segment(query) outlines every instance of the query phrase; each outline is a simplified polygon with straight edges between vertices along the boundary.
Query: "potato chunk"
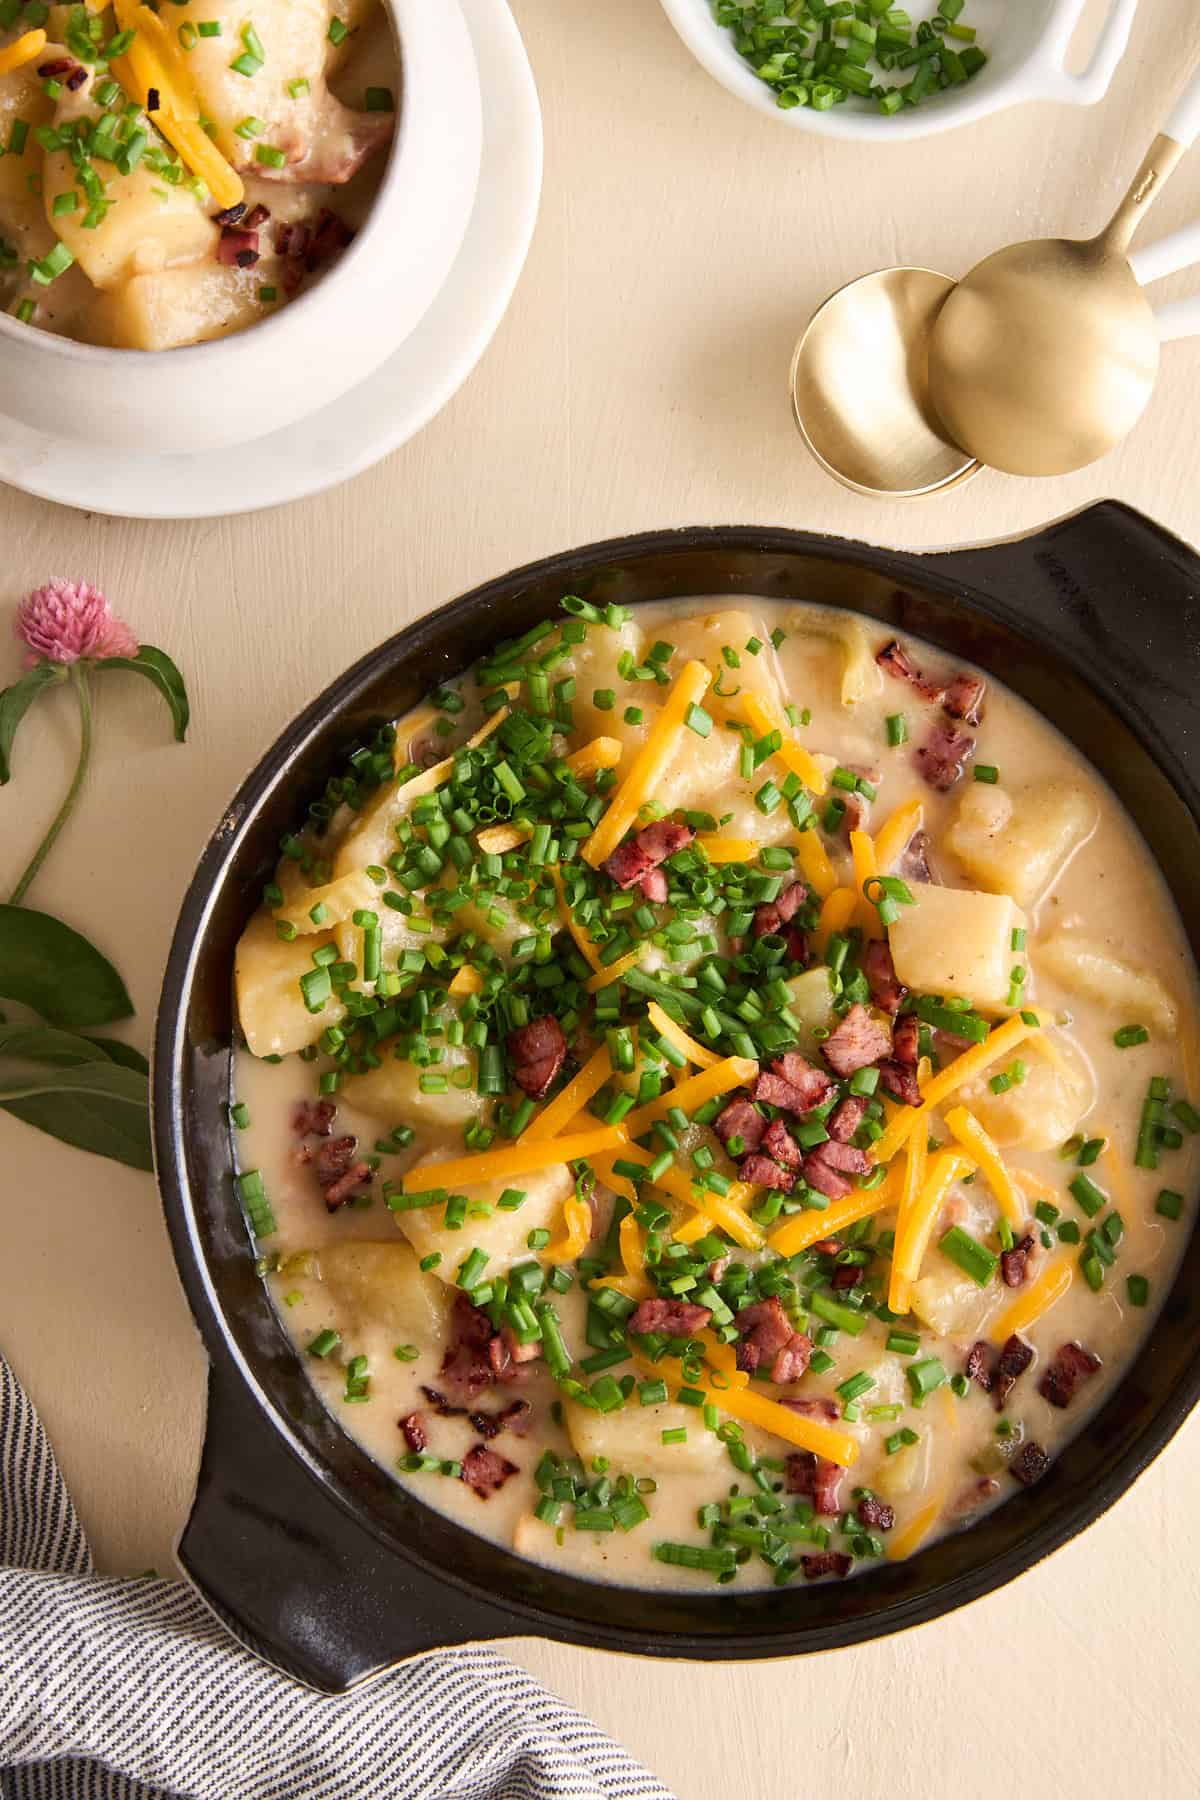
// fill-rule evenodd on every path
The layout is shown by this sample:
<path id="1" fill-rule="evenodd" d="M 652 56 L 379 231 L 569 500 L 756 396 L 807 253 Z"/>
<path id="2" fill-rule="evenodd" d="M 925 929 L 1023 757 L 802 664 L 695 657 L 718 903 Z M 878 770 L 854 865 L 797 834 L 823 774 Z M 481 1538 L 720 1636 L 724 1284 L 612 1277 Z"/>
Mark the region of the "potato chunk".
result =
<path id="1" fill-rule="evenodd" d="M 250 921 L 239 942 L 235 958 L 235 987 L 240 1023 L 253 1056 L 284 1055 L 317 1042 L 323 1030 L 344 1018 L 345 1006 L 331 997 L 319 1013 L 308 1012 L 299 983 L 302 976 L 313 968 L 312 950 L 334 941 L 328 932 L 285 943 L 279 939 L 272 916 L 260 912 Z"/>
<path id="2" fill-rule="evenodd" d="M 818 1040 L 815 1034 L 818 1030 L 828 1032 L 835 1023 L 834 1007 L 835 993 L 831 971 L 824 964 L 803 972 L 787 983 L 791 996 L 788 1008 L 801 1024 L 802 1035 L 799 1047 L 802 1053 L 809 1056 L 815 1054 Z"/>
<path id="3" fill-rule="evenodd" d="M 421 1270 L 410 1246 L 397 1241 L 349 1240 L 322 1248 L 318 1257 L 320 1277 L 338 1307 L 343 1333 L 377 1327 L 385 1331 L 398 1343 L 415 1343 L 423 1347 L 436 1345 L 442 1336 L 447 1308 L 445 1285 Z"/>
<path id="4" fill-rule="evenodd" d="M 632 1404 L 606 1414 L 568 1402 L 565 1407 L 565 1424 L 574 1448 L 587 1467 L 595 1457 L 607 1458 L 612 1472 L 663 1477 L 716 1470 L 725 1460 L 725 1447 L 715 1434 L 705 1429 L 697 1408 L 671 1403 L 649 1407 Z M 687 1441 L 662 1444 L 662 1431 L 679 1428 L 687 1429 Z"/>
<path id="5" fill-rule="evenodd" d="M 305 935 L 327 930 L 351 918 L 354 912 L 361 909 L 379 910 L 379 890 L 363 870 L 322 886 L 305 889 L 275 912 L 275 917 L 292 925 L 298 934 Z M 314 910 L 319 914 L 316 920 L 312 917 Z"/>
<path id="6" fill-rule="evenodd" d="M 442 1061 L 425 1067 L 393 1055 L 395 1039 L 379 1046 L 380 1067 L 346 1079 L 342 1090 L 350 1104 L 390 1125 L 422 1123 L 451 1130 L 480 1117 L 485 1101 L 475 1090 L 476 1060 L 474 1053 L 462 1047 L 446 1045 Z M 421 1076 L 441 1074 L 448 1078 L 445 1092 L 425 1092 L 421 1086 Z M 464 1069 L 470 1074 L 469 1086 L 457 1086 L 453 1076 Z"/>
<path id="7" fill-rule="evenodd" d="M 1011 1146 L 1037 1151 L 1055 1148 L 1072 1136 L 1095 1102 L 1095 1083 L 1089 1066 L 1059 1033 L 1053 1041 L 1059 1059 L 1052 1063 L 1039 1052 L 1040 1038 L 1035 1038 L 1022 1058 L 1026 1065 L 1026 1078 L 997 1095 L 986 1079 L 967 1085 L 961 1096 L 996 1143 L 1003 1148 Z"/>
<path id="8" fill-rule="evenodd" d="M 489 1256 L 485 1274 L 489 1278 L 528 1258 L 527 1236 L 532 1229 L 547 1229 L 556 1234 L 561 1220 L 561 1203 L 574 1190 L 570 1170 L 561 1165 L 505 1181 L 474 1185 L 468 1191 L 469 1202 L 490 1205 L 493 1211 L 486 1217 L 469 1214 L 461 1230 L 446 1229 L 443 1205 L 397 1212 L 394 1219 L 420 1259 L 438 1250 L 443 1256 L 436 1274 L 445 1281 L 453 1284 L 459 1267 L 472 1249 L 479 1248 Z M 499 1209 L 498 1202 L 508 1187 L 525 1193 L 523 1205 L 513 1211 Z M 421 1167 L 437 1161 L 434 1157 L 421 1158 Z"/>
<path id="9" fill-rule="evenodd" d="M 1025 926 L 1025 914 L 1006 896 L 914 883 L 911 887 L 915 904 L 902 906 L 899 917 L 890 928 L 890 943 L 897 977 L 915 991 L 965 999 L 985 1012 L 1006 1011 L 1014 958 L 1012 932 Z"/>
<path id="10" fill-rule="evenodd" d="M 744 700 L 752 693 L 778 710 L 783 706 L 783 688 L 778 659 L 770 640 L 770 633 L 762 618 L 743 609 L 731 609 L 671 621 L 659 635 L 677 647 L 667 669 L 676 674 L 688 660 L 703 662 L 712 672 L 714 686 L 725 688 L 728 698 L 713 694 L 711 686 L 702 704 L 718 720 L 730 717 L 745 721 Z M 734 670 L 730 670 L 722 653 L 727 646 L 741 661 Z M 750 641 L 757 641 L 761 647 L 756 654 L 745 649 Z"/>
<path id="11" fill-rule="evenodd" d="M 941 1258 L 941 1265 L 914 1283 L 910 1310 L 938 1336 L 943 1337 L 976 1331 L 992 1299 L 969 1278 Z"/>
<path id="12" fill-rule="evenodd" d="M 95 288 L 112 289 L 134 276 L 214 257 L 219 231 L 188 187 L 167 185 L 141 163 L 127 176 L 108 169 L 105 196 L 110 205 L 97 225 L 85 227 L 86 202 L 70 213 L 51 215 L 54 202 L 62 194 L 77 191 L 78 174 L 66 150 L 46 154 L 43 180 L 45 205 L 56 233 L 69 248 Z M 98 108 L 73 106 L 58 114 L 56 125 L 78 117 L 99 118 Z"/>
<path id="13" fill-rule="evenodd" d="M 1074 931 L 1063 931 L 1035 946 L 1035 964 L 1071 990 L 1104 1005 L 1130 1023 L 1139 1023 L 1168 1036 L 1174 1036 L 1178 1023 L 1178 1007 L 1158 977 L 1123 960 L 1105 942 Z"/>
<path id="14" fill-rule="evenodd" d="M 589 624 L 583 641 L 571 647 L 571 654 L 554 667 L 552 680 L 574 677 L 577 689 L 571 705 L 574 724 L 571 741 L 577 746 L 599 735 L 619 738 L 627 747 L 620 767 L 627 769 L 637 748 L 643 743 L 656 708 L 656 699 L 664 690 L 651 683 L 630 684 L 619 672 L 619 660 L 628 652 L 639 665 L 647 646 L 641 628 L 631 620 L 614 629 L 600 624 Z M 636 701 L 645 714 L 641 723 L 631 724 L 624 719 L 625 706 L 633 703 L 636 684 Z M 610 710 L 597 705 L 594 696 L 607 691 L 613 692 L 617 701 Z"/>
<path id="15" fill-rule="evenodd" d="M 263 266 L 247 270 L 220 264 L 213 260 L 136 274 L 101 297 L 88 320 L 89 340 L 119 348 L 160 351 L 211 340 L 243 330 L 257 320 L 265 310 L 257 295 L 264 278 Z"/>
<path id="16" fill-rule="evenodd" d="M 944 843 L 958 857 L 969 875 L 985 890 L 1007 894 L 1023 907 L 1030 908 L 1056 883 L 1074 852 L 1091 836 L 1099 820 L 1099 806 L 1094 796 L 1069 781 L 1055 781 L 1009 793 L 999 787 L 978 783 L 967 784 Z"/>

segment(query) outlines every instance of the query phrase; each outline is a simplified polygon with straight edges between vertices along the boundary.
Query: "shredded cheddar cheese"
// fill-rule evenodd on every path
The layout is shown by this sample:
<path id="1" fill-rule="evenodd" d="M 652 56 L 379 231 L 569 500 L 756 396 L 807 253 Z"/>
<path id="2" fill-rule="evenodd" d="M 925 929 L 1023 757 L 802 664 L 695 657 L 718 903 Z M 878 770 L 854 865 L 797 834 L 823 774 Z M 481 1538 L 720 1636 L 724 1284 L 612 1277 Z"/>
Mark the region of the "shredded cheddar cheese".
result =
<path id="1" fill-rule="evenodd" d="M 899 1195 L 895 1239 L 898 1244 L 903 1234 L 907 1233 L 914 1218 L 926 1177 L 928 1149 L 928 1132 L 916 1131 L 908 1139 Z M 888 1301 L 889 1309 L 899 1313 L 907 1312 L 911 1296 L 912 1279 L 898 1267 L 894 1247 L 892 1267 L 890 1271 Z"/>
<path id="2" fill-rule="evenodd" d="M 1030 1016 L 1038 1020 L 1031 1025 L 1020 1015 L 1015 1015 L 1000 1026 L 992 1030 L 986 1039 L 961 1055 L 945 1068 L 921 1083 L 922 1107 L 902 1107 L 891 1118 L 883 1134 L 867 1152 L 876 1163 L 886 1163 L 906 1142 L 920 1120 L 927 1123 L 929 1112 L 963 1085 L 973 1080 L 1033 1033 L 1043 1028 L 1043 1018 L 1030 1010 Z"/>
<path id="3" fill-rule="evenodd" d="M 723 836 L 719 834 L 699 834 L 695 840 L 695 847 L 703 850 L 709 861 L 715 864 L 757 861 L 759 846 L 755 840 Z"/>
<path id="4" fill-rule="evenodd" d="M 476 842 L 479 848 L 487 854 L 496 854 L 501 855 L 517 847 L 532 835 L 531 828 L 506 823 L 485 828 L 476 834 Z"/>
<path id="5" fill-rule="evenodd" d="M 801 874 L 808 885 L 821 901 L 825 901 L 838 886 L 837 877 L 816 829 L 810 829 L 797 834 L 794 846 Z"/>
<path id="6" fill-rule="evenodd" d="M 596 1126 L 598 1128 L 546 1141 L 530 1141 L 524 1136 L 508 1146 L 415 1167 L 404 1176 L 404 1192 L 409 1194 L 427 1192 L 436 1189 L 466 1187 L 563 1164 L 622 1147 L 626 1136 L 624 1126 Z"/>
<path id="7" fill-rule="evenodd" d="M 484 978 L 473 965 L 465 964 L 455 974 L 449 984 L 448 991 L 451 996 L 464 997 L 479 993 L 484 985 Z"/>
<path id="8" fill-rule="evenodd" d="M 935 1491 L 905 1523 L 890 1533 L 886 1541 L 886 1556 L 893 1561 L 904 1560 L 915 1552 L 939 1519 L 949 1497 L 949 1472 L 953 1465 L 952 1456 L 943 1465 L 945 1472 L 939 1477 L 935 1476 Z M 958 1442 L 957 1403 L 946 1386 L 939 1393 L 942 1416 L 942 1432 L 954 1450 Z"/>
<path id="9" fill-rule="evenodd" d="M 1064 1257 L 1048 1265 L 1038 1278 L 1023 1291 L 1020 1297 L 988 1325 L 988 1335 L 994 1344 L 1001 1345 L 1012 1335 L 1026 1330 L 1045 1314 L 1069 1290 L 1074 1278 L 1074 1265 Z"/>
<path id="10" fill-rule="evenodd" d="M 965 1106 L 958 1106 L 946 1114 L 945 1122 L 948 1129 L 979 1166 L 1010 1223 L 1019 1228 L 1025 1224 L 1026 1211 L 1022 1195 L 997 1146 L 980 1122 Z"/>
<path id="11" fill-rule="evenodd" d="M 551 878 L 556 891 L 560 916 L 569 934 L 585 959 L 596 973 L 608 973 L 603 967 L 598 949 L 589 935 L 577 921 L 567 900 L 560 870 L 556 867 L 551 870 Z"/>
<path id="12" fill-rule="evenodd" d="M 112 64 L 114 73 L 128 92 L 146 106 L 152 90 L 156 90 L 161 104 L 152 116 L 153 123 L 192 171 L 204 182 L 222 210 L 241 203 L 245 194 L 244 183 L 200 124 L 200 107 L 191 78 L 162 20 L 146 6 L 132 4 L 130 0 L 113 0 L 118 24 L 136 34 L 124 55 Z"/>
<path id="13" fill-rule="evenodd" d="M 851 830 L 850 843 L 853 862 L 855 888 L 857 896 L 856 909 L 857 919 L 867 938 L 879 938 L 884 935 L 878 909 L 865 893 L 865 884 L 878 875 L 876 847 L 870 835 L 863 830 Z"/>
<path id="14" fill-rule="evenodd" d="M 765 1244 L 765 1234 L 743 1210 L 757 1190 L 745 1183 L 734 1180 L 724 1196 L 699 1186 L 684 1170 L 672 1166 L 653 1184 L 663 1192 L 695 1208 L 706 1219 L 706 1230 L 718 1225 L 741 1248 L 759 1251 Z M 593 1164 L 606 1184 L 636 1200 L 637 1190 L 633 1183 L 612 1169 L 612 1162 L 617 1159 L 647 1167 L 653 1159 L 650 1153 L 631 1143 L 619 1149 L 614 1158 L 606 1159 L 603 1174 L 599 1163 Z M 631 1113 L 623 1123 L 628 1130 Z M 679 1089 L 667 1098 L 672 1102 Z"/>
<path id="15" fill-rule="evenodd" d="M 25 33 L 8 46 L 0 49 L 0 75 L 9 73 L 21 67 L 41 54 L 47 42 L 47 33 L 39 28 Z"/>
<path id="16" fill-rule="evenodd" d="M 704 1212 L 697 1212 L 677 1227 L 672 1234 L 675 1241 L 689 1245 L 698 1241 L 714 1229 L 714 1220 Z"/>
<path id="17" fill-rule="evenodd" d="M 973 1171 L 975 1164 L 961 1151 L 942 1150 L 932 1159 L 916 1199 L 898 1220 L 889 1291 L 889 1309 L 902 1313 L 908 1311 L 912 1285 L 919 1277 L 921 1266 L 938 1213 L 952 1184 Z"/>
<path id="18" fill-rule="evenodd" d="M 899 858 L 914 834 L 921 829 L 924 819 L 924 802 L 919 798 L 915 798 L 896 808 L 875 837 L 875 850 L 878 873 L 891 874 Z"/>
<path id="19" fill-rule="evenodd" d="M 413 801 L 434 792 L 452 778 L 455 767 L 455 754 L 451 754 L 401 785 L 398 791 L 406 801 Z M 466 741 L 465 748 L 474 748 L 484 742 L 495 732 L 508 716 L 509 707 L 501 707 Z"/>
<path id="20" fill-rule="evenodd" d="M 653 1291 L 652 1285 L 646 1273 L 644 1246 L 641 1231 L 633 1214 L 628 1214 L 620 1222 L 618 1229 L 619 1244 L 623 1267 L 630 1284 L 641 1288 L 641 1297 L 648 1297 Z"/>
<path id="21" fill-rule="evenodd" d="M 606 967 L 602 965 L 585 983 L 586 990 L 590 993 L 595 993 L 617 981 L 640 963 L 645 953 L 644 947 L 640 946 Z"/>
<path id="22" fill-rule="evenodd" d="M 582 855 L 591 866 L 598 867 L 616 848 L 636 819 L 639 808 L 650 798 L 685 729 L 688 710 L 702 699 L 712 680 L 711 672 L 701 663 L 693 661 L 686 664 L 675 681 L 645 743 L 627 774 L 618 786 L 596 828 L 583 846 Z"/>
<path id="23" fill-rule="evenodd" d="M 758 1071 L 758 1064 L 748 1058 L 733 1056 L 716 1061 L 706 1069 L 627 1115 L 623 1123 L 630 1138 L 636 1138 L 646 1131 L 656 1119 L 663 1117 L 677 1104 L 690 1112 L 707 1101 L 733 1088 L 746 1085 L 754 1079 Z"/>
<path id="24" fill-rule="evenodd" d="M 712 1068 L 722 1060 L 718 1054 L 695 1040 L 665 1012 L 658 1002 L 651 1000 L 647 1009 L 648 1019 L 659 1035 L 688 1058 L 691 1063 L 700 1068 Z"/>
<path id="25" fill-rule="evenodd" d="M 612 1072 L 610 1055 L 606 1045 L 602 1045 L 553 1100 L 532 1121 L 517 1141 L 521 1143 L 543 1142 L 556 1137 L 573 1122 L 603 1085 Z"/>
<path id="26" fill-rule="evenodd" d="M 773 1232 L 767 1241 L 768 1247 L 779 1256 L 790 1257 L 827 1238 L 831 1238 L 863 1219 L 873 1216 L 896 1203 L 896 1177 L 890 1172 L 888 1178 L 874 1189 L 858 1189 L 820 1211 L 806 1210 L 790 1218 Z"/>
<path id="27" fill-rule="evenodd" d="M 858 1441 L 848 1432 L 826 1423 L 799 1415 L 787 1407 L 749 1388 L 716 1388 L 702 1380 L 701 1385 L 707 1397 L 721 1410 L 744 1422 L 756 1425 L 775 1436 L 845 1467 L 851 1467 L 859 1457 Z"/>
<path id="28" fill-rule="evenodd" d="M 816 758 L 795 739 L 791 726 L 769 701 L 760 695 L 748 694 L 745 701 L 745 710 L 748 721 L 760 738 L 778 730 L 782 741 L 780 749 L 776 753 L 788 769 L 793 773 L 816 795 L 823 795 L 828 788 L 824 771 Z"/>
<path id="29" fill-rule="evenodd" d="M 565 765 L 576 777 L 585 777 L 606 769 L 617 767 L 621 759 L 624 747 L 620 739 L 601 735 L 564 758 Z"/>
<path id="30" fill-rule="evenodd" d="M 847 928 L 855 914 L 858 897 L 854 889 L 847 887 L 837 887 L 823 902 L 814 935 L 814 948 L 822 955 L 831 937 Z"/>
<path id="31" fill-rule="evenodd" d="M 542 1260 L 554 1264 L 578 1261 L 589 1241 L 592 1228 L 592 1216 L 590 1206 L 576 1197 L 568 1197 L 564 1202 L 564 1213 L 565 1233 L 562 1239 L 545 1247 L 540 1253 Z"/>

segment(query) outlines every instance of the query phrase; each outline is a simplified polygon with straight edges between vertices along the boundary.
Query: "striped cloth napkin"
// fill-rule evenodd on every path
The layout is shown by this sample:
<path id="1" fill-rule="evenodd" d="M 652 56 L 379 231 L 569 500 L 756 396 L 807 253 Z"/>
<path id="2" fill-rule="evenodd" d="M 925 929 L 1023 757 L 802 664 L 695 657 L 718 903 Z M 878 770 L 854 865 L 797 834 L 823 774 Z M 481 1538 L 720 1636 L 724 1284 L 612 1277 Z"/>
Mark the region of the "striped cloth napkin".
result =
<path id="1" fill-rule="evenodd" d="M 432 1653 L 345 1697 L 315 1696 L 257 1660 L 228 1637 L 185 1585 L 155 1578 L 125 1579 L 98 1576 L 44 1429 L 15 1376 L 0 1357 L 0 1795 L 11 1800 L 672 1800 L 665 1788 L 589 1722 L 495 1652 L 479 1647 Z"/>

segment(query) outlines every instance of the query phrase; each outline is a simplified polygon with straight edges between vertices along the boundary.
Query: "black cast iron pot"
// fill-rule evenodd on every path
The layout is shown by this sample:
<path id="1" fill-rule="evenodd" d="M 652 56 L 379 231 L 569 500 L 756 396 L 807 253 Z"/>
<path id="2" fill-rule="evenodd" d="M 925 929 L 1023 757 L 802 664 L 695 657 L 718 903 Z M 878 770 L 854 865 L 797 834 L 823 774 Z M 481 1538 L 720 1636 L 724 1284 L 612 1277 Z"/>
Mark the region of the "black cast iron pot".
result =
<path id="1" fill-rule="evenodd" d="M 247 779 L 206 849 L 185 901 L 168 964 L 157 1028 L 154 1083 L 157 1165 L 178 1266 L 211 1359 L 207 1434 L 194 1507 L 178 1551 L 182 1567 L 218 1613 L 252 1649 L 316 1688 L 340 1692 L 400 1659 L 435 1646 L 533 1633 L 602 1648 L 654 1655 L 719 1659 L 780 1656 L 850 1644 L 929 1620 L 1006 1582 L 1084 1528 L 1128 1487 L 1173 1434 L 1200 1396 L 1200 1238 L 1193 1238 L 1153 1336 L 1117 1392 L 1036 1487 L 1016 1494 L 975 1527 L 854 1582 L 754 1592 L 642 1593 L 555 1573 L 520 1559 L 425 1507 L 358 1448 L 320 1404 L 254 1270 L 254 1253 L 232 1185 L 228 1125 L 233 947 L 275 862 L 278 842 L 366 724 L 402 713 L 493 643 L 552 613 L 564 592 L 625 603 L 687 595 L 757 595 L 854 607 L 894 629 L 914 632 L 994 673 L 1052 719 L 1107 778 L 1146 832 L 1200 957 L 1200 599 L 1200 558 L 1128 508 L 1109 502 L 1015 543 L 920 557 L 787 530 L 724 528 L 652 533 L 592 546 L 515 571 L 424 618 L 361 660 L 297 718 Z"/>

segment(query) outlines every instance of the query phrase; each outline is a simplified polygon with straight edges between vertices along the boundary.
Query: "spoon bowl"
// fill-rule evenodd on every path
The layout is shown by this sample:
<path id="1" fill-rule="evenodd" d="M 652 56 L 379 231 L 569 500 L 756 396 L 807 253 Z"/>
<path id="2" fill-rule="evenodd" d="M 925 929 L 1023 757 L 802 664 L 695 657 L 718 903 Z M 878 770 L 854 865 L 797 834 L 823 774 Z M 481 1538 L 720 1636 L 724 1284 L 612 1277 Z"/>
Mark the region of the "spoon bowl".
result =
<path id="1" fill-rule="evenodd" d="M 890 498 L 914 498 L 945 490 L 972 478 L 981 464 L 945 437 L 928 402 L 928 349 L 933 325 L 956 285 L 950 277 L 922 268 L 901 267 L 881 270 L 854 280 L 826 300 L 807 325 L 793 355 L 790 386 L 794 419 L 810 451 L 828 474 L 856 492 Z"/>
<path id="2" fill-rule="evenodd" d="M 1004 472 L 1029 476 L 1063 475 L 1092 463 L 1119 443 L 1138 421 L 1152 394 L 1159 368 L 1160 336 L 1152 310 L 1124 254 L 1107 249 L 1103 239 L 1086 242 L 1052 239 L 1016 244 L 985 259 L 949 295 L 931 331 L 928 351 L 929 399 L 946 432 L 979 461 Z"/>

